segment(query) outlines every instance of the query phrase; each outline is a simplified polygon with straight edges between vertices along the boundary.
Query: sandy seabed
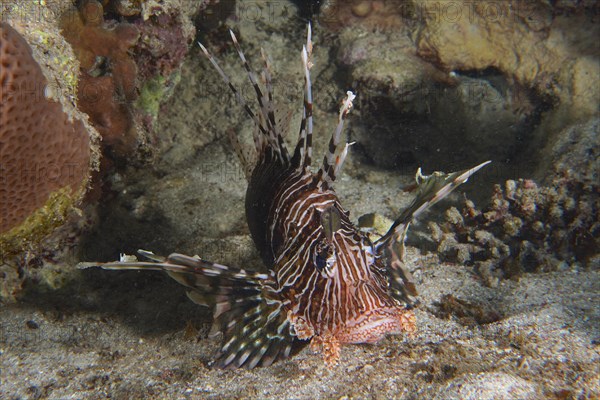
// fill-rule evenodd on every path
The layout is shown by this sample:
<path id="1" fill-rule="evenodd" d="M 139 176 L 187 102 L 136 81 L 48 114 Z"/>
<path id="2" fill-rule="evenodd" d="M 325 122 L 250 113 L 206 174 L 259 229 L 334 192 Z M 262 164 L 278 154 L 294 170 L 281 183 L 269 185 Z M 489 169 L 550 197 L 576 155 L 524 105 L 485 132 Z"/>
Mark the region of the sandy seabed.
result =
<path id="1" fill-rule="evenodd" d="M 486 286 L 474 267 L 441 262 L 436 255 L 410 245 L 406 259 L 417 280 L 421 304 L 415 309 L 418 329 L 414 335 L 390 337 L 375 345 L 352 345 L 343 347 L 339 365 L 330 369 L 308 347 L 292 358 L 264 369 L 223 371 L 210 367 L 220 340 L 207 338 L 212 315 L 186 298 L 183 288 L 161 273 L 118 272 L 89 269 L 70 273 L 69 283 L 57 290 L 30 287 L 19 303 L 4 305 L 0 310 L 0 398 L 116 398 L 261 398 L 488 399 L 597 398 L 600 394 L 600 271 L 566 263 L 560 271 L 524 274 L 517 280 L 501 280 L 495 289 Z M 215 73 L 197 51 L 192 51 L 184 66 L 180 86 L 161 114 L 159 132 L 163 139 L 156 162 L 143 169 L 129 169 L 112 177 L 113 196 L 100 206 L 100 225 L 83 238 L 77 253 L 81 261 L 117 259 L 119 252 L 133 253 L 138 247 L 164 254 L 177 251 L 236 266 L 260 269 L 260 262 L 247 231 L 243 206 L 246 183 L 224 130 L 231 128 L 242 132 L 248 138 L 252 128 Z M 412 198 L 399 188 L 411 183 L 413 170 L 405 173 L 380 169 L 351 154 L 336 189 L 354 221 L 369 211 L 393 218 Z M 346 91 L 335 82 L 336 72 L 327 43 L 321 44 L 317 27 L 315 55 L 316 161 L 337 122 L 337 102 Z M 270 50 L 280 82 L 299 89 L 285 91 L 284 107 L 300 107 L 302 78 L 298 51 L 304 29 L 300 20 L 295 26 L 261 44 Z M 268 37 L 257 24 L 239 23 L 250 56 L 258 60 L 258 45 Z M 222 55 L 224 68 L 239 82 L 246 80 L 233 52 Z M 487 178 L 475 177 L 461 190 L 485 193 L 493 183 Z M 298 119 L 297 112 L 291 122 L 290 142 L 294 141 Z M 447 205 L 440 205 L 429 215 L 442 212 Z"/>

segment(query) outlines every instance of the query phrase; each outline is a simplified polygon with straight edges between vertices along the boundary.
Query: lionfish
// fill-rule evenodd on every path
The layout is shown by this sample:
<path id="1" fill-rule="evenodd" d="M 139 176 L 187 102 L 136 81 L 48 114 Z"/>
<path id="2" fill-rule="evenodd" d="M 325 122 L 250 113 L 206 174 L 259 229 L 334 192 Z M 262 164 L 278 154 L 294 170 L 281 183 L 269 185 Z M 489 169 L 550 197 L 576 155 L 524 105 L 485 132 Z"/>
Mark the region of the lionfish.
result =
<path id="1" fill-rule="evenodd" d="M 310 23 L 301 54 L 304 76 L 304 100 L 298 140 L 293 153 L 289 154 L 283 139 L 285 131 L 276 120 L 270 60 L 263 50 L 263 91 L 233 32 L 231 38 L 256 94 L 259 113 L 254 112 L 207 49 L 199 42 L 202 50 L 256 126 L 254 135 L 255 159 L 252 163 L 234 134 L 230 138 L 248 178 L 245 206 L 247 221 L 252 238 L 267 269 L 265 273 L 246 270 L 176 253 L 164 258 L 147 251 L 138 251 L 149 261 L 140 263 L 134 256 L 122 256 L 121 261 L 94 265 L 107 269 L 161 270 L 186 287 L 190 298 L 196 303 L 212 307 L 214 315 L 212 334 L 222 333 L 223 340 L 214 365 L 224 368 L 267 366 L 278 360 L 285 359 L 308 343 L 316 350 L 320 349 L 328 366 L 335 365 L 339 359 L 340 345 L 348 343 L 374 343 L 388 335 L 415 330 L 415 317 L 411 309 L 411 297 L 417 294 L 412 277 L 402 262 L 407 229 L 413 220 L 465 181 L 488 162 L 464 171 L 447 174 L 437 172 L 429 176 L 417 172 L 417 196 L 393 223 L 386 234 L 373 242 L 368 233 L 353 224 L 334 191 L 333 184 L 339 174 L 350 144 L 340 145 L 341 134 L 355 95 L 348 91 L 339 111 L 338 124 L 332 135 L 320 169 L 315 173 L 311 171 L 313 123 L 313 104 L 310 73 L 312 48 Z"/>

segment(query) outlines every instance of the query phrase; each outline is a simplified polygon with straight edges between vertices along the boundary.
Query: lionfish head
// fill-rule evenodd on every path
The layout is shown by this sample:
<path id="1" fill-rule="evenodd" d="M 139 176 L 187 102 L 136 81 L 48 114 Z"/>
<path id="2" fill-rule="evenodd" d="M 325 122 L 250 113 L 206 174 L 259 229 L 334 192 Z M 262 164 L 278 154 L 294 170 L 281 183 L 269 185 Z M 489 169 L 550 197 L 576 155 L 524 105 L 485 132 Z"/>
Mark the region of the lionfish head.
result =
<path id="1" fill-rule="evenodd" d="M 311 259 L 316 273 L 306 281 L 305 297 L 298 296 L 296 306 L 288 316 L 298 338 L 312 338 L 313 347 L 320 347 L 326 362 L 331 365 L 337 362 L 340 346 L 345 343 L 376 343 L 388 334 L 395 334 L 414 331 L 414 314 L 390 294 L 385 258 L 376 253 L 376 247 L 367 235 L 359 231 L 349 220 L 347 215 L 337 204 L 328 207 L 319 212 L 320 220 L 320 233 L 312 250 Z"/>

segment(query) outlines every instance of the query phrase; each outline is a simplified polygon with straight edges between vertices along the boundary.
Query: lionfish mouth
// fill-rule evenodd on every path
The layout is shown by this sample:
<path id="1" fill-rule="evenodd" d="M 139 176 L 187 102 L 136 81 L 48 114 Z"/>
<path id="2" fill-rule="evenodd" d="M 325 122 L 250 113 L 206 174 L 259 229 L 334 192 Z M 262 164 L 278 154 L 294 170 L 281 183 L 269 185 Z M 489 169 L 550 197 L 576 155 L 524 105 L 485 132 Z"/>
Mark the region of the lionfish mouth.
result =
<path id="1" fill-rule="evenodd" d="M 344 331 L 337 335 L 338 340 L 342 343 L 375 343 L 382 339 L 388 334 L 398 334 L 402 332 L 412 332 L 416 329 L 415 324 L 415 317 L 413 312 L 399 307 L 390 307 L 373 310 L 363 314 L 357 318 L 347 322 Z"/>

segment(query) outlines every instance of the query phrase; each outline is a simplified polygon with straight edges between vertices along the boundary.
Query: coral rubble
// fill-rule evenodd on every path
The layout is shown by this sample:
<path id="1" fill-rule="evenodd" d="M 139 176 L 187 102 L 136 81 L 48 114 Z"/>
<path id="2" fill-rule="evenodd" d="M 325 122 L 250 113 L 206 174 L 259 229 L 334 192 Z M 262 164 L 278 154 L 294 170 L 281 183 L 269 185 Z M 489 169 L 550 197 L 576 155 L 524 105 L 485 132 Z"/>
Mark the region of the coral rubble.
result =
<path id="1" fill-rule="evenodd" d="M 515 277 L 525 272 L 560 270 L 572 265 L 591 266 L 597 268 L 600 260 L 600 225 L 599 221 L 600 199 L 600 186 L 598 182 L 600 167 L 597 157 L 598 120 L 594 119 L 585 124 L 575 125 L 561 134 L 565 142 L 570 138 L 569 152 L 564 151 L 564 143 L 556 142 L 554 167 L 547 179 L 548 183 L 540 186 L 530 179 L 508 180 L 503 187 L 496 185 L 490 204 L 486 209 L 480 210 L 469 200 L 465 201 L 463 210 L 452 208 L 447 211 L 444 223 L 429 222 L 431 236 L 438 246 L 437 250 L 446 260 L 476 264 L 480 273 L 488 285 L 495 286 L 500 278 Z"/>

